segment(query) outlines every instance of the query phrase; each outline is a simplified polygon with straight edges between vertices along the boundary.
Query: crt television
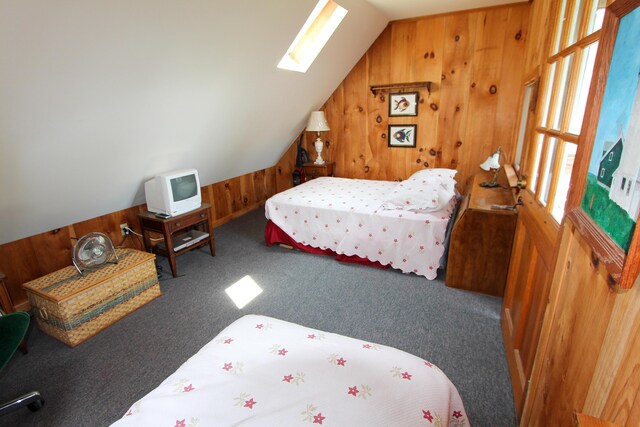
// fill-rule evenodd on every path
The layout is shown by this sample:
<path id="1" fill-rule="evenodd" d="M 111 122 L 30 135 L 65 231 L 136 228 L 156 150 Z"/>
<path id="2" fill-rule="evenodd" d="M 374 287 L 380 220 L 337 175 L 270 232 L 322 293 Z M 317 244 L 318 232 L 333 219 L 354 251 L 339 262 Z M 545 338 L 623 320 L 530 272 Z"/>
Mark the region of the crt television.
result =
<path id="1" fill-rule="evenodd" d="M 201 207 L 201 195 L 200 184 L 197 170 L 193 169 L 187 169 L 168 172 L 160 174 L 145 183 L 145 194 L 148 211 L 155 213 L 170 216 L 175 216 L 195 209 Z"/>

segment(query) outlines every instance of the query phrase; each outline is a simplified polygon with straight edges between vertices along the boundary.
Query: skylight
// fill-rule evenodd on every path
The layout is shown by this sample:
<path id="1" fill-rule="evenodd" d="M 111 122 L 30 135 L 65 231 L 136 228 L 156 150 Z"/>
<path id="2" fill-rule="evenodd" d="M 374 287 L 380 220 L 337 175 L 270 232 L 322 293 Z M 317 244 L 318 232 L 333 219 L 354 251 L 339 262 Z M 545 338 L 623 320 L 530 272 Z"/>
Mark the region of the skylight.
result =
<path id="1" fill-rule="evenodd" d="M 348 11 L 332 0 L 319 0 L 316 6 L 305 23 L 282 59 L 278 65 L 279 68 L 305 73 L 339 25 Z"/>

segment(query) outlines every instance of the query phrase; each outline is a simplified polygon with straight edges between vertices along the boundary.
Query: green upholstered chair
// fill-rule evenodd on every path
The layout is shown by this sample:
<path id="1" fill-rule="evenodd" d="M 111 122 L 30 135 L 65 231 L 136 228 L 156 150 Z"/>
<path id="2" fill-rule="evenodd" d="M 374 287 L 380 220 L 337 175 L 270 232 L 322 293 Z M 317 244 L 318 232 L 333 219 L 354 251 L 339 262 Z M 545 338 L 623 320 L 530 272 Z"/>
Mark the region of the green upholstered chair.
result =
<path id="1" fill-rule="evenodd" d="M 5 367 L 12 357 L 27 333 L 30 321 L 30 316 L 24 312 L 16 312 L 4 315 L 0 311 L 0 371 Z M 45 404 L 39 392 L 33 391 L 6 403 L 0 405 L 0 416 L 26 405 L 30 410 L 35 411 L 39 409 Z"/>

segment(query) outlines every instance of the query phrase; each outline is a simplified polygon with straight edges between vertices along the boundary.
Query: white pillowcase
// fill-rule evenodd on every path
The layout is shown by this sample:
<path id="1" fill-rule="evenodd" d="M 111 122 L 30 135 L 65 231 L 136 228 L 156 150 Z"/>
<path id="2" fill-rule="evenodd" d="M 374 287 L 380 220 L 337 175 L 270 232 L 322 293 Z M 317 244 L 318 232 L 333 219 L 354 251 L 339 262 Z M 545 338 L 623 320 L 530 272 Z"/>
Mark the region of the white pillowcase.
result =
<path id="1" fill-rule="evenodd" d="M 440 168 L 435 168 L 431 169 L 424 169 L 416 172 L 409 177 L 407 181 L 419 179 L 425 181 L 434 181 L 434 180 L 446 183 L 448 187 L 449 186 L 455 186 L 456 182 L 454 178 L 458 171 L 454 169 Z"/>
<path id="2" fill-rule="evenodd" d="M 382 205 L 383 209 L 392 210 L 404 210 L 416 212 L 432 212 L 437 211 L 445 207 L 455 195 L 455 186 L 456 182 L 454 177 L 458 171 L 450 169 L 426 169 L 417 172 L 412 175 L 406 180 L 398 184 L 385 200 Z"/>
<path id="3" fill-rule="evenodd" d="M 439 203 L 438 184 L 432 185 L 409 183 L 405 181 L 398 184 L 383 202 L 382 207 L 388 210 L 400 209 L 401 210 L 418 210 L 422 211 L 436 208 Z"/>

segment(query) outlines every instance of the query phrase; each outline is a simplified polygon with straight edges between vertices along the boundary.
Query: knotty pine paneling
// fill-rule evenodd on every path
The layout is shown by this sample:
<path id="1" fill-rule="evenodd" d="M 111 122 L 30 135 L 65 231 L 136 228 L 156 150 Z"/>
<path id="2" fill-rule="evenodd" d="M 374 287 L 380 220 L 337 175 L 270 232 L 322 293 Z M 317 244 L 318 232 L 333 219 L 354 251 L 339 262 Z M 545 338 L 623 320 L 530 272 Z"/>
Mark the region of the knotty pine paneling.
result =
<path id="1" fill-rule="evenodd" d="M 590 247 L 569 220 L 565 222 L 540 341 L 540 347 L 534 363 L 534 377 L 525 407 L 521 425 L 573 425 L 573 413 L 583 413 L 622 426 L 637 426 L 640 409 L 640 314 L 640 279 L 637 279 L 633 288 L 623 293 L 616 293 L 609 288 L 606 270 L 592 259 Z"/>
<path id="2" fill-rule="evenodd" d="M 336 161 L 336 175 L 341 177 L 392 180 L 406 179 L 411 173 L 426 167 L 449 167 L 458 169 L 460 186 L 479 169 L 479 164 L 500 145 L 510 160 L 515 142 L 519 95 L 523 82 L 530 3 L 512 5 L 391 22 L 322 107 L 332 130 L 322 135 L 331 147 L 322 152 L 324 160 Z M 388 91 L 381 91 L 375 98 L 369 89 L 371 85 L 412 82 L 433 81 L 431 94 L 424 88 L 420 89 L 419 115 L 415 117 L 388 117 Z M 388 148 L 388 124 L 417 124 L 417 143 L 415 148 Z M 295 162 L 296 146 L 294 142 L 278 163 L 277 192 L 291 187 L 291 175 Z M 305 146 L 314 160 L 315 152 L 311 143 L 316 136 L 305 131 Z M 417 91 L 408 86 L 405 91 Z"/>
<path id="3" fill-rule="evenodd" d="M 146 209 L 146 205 L 139 205 L 16 241 L 0 245 L 0 270 L 6 274 L 6 284 L 14 305 L 19 309 L 28 309 L 28 301 L 21 285 L 29 281 L 72 264 L 72 249 L 75 241 L 73 237 L 80 237 L 90 232 L 102 232 L 108 235 L 116 246 L 130 247 L 144 251 L 142 240 L 132 235 L 125 239 L 121 235 L 120 224 L 127 222 L 134 231 L 141 232 L 136 214 Z M 272 167 L 206 186 L 201 188 L 203 202 L 211 204 L 212 226 L 218 226 L 263 204 L 276 191 L 276 168 Z"/>

